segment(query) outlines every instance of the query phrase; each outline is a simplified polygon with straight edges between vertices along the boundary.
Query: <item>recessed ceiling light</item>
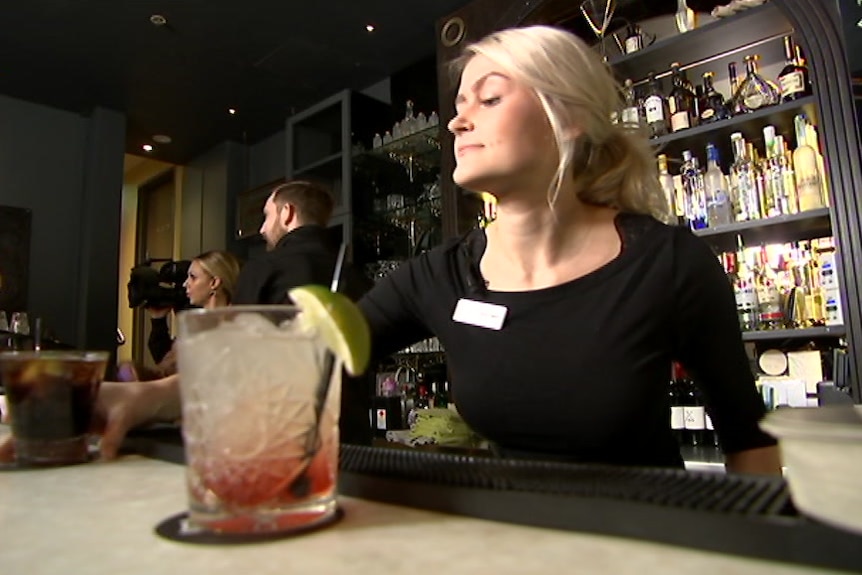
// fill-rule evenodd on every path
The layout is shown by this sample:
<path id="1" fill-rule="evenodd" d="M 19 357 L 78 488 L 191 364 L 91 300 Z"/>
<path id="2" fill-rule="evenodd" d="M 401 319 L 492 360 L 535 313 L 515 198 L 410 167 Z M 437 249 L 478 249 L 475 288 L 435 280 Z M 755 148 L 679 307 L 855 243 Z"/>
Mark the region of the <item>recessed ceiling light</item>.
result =
<path id="1" fill-rule="evenodd" d="M 144 144 L 142 147 L 143 151 L 148 152 L 152 152 L 154 148 L 152 145 L 148 144 Z"/>
<path id="2" fill-rule="evenodd" d="M 235 115 L 236 113 L 236 109 L 232 108 L 230 108 L 229 107 L 228 112 L 231 115 Z"/>
<path id="3" fill-rule="evenodd" d="M 375 30 L 375 26 L 371 24 L 369 24 L 365 27 L 368 33 L 372 32 Z"/>
<path id="4" fill-rule="evenodd" d="M 155 134 L 157 135 L 153 135 L 152 139 L 157 143 L 164 144 L 168 144 L 172 142 L 172 138 L 170 136 L 163 134 Z"/>
<path id="5" fill-rule="evenodd" d="M 149 19 L 152 24 L 156 26 L 163 26 L 167 24 L 167 21 L 166 17 L 160 14 L 152 14 Z"/>

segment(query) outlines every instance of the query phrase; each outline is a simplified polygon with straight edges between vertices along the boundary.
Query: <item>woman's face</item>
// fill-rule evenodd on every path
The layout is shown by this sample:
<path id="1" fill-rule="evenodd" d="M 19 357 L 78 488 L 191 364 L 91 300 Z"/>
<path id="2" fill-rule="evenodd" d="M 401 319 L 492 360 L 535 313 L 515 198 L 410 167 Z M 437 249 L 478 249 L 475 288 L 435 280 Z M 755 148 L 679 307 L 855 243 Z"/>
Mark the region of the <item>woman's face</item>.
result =
<path id="1" fill-rule="evenodd" d="M 499 198 L 509 191 L 539 186 L 544 192 L 558 163 L 558 154 L 549 122 L 534 91 L 512 80 L 506 71 L 485 56 L 477 55 L 470 59 L 462 73 L 459 90 L 455 100 L 456 114 L 447 127 L 455 136 L 455 150 L 456 166 L 453 176 L 455 182 L 465 188 L 475 191 L 489 191 Z"/>
<path id="2" fill-rule="evenodd" d="M 188 271 L 187 278 L 184 283 L 185 290 L 191 304 L 197 306 L 203 306 L 209 298 L 210 292 L 215 288 L 215 282 L 213 277 L 203 269 L 198 260 L 193 260 Z"/>

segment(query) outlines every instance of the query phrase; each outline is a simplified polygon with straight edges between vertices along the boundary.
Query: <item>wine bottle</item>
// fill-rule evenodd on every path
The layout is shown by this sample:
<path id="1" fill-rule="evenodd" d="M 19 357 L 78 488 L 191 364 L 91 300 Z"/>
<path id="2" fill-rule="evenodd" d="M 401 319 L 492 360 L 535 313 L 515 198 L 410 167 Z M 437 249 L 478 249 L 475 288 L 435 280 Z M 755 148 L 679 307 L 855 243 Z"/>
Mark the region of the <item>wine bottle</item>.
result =
<path id="1" fill-rule="evenodd" d="M 670 425 L 672 434 L 678 443 L 682 444 L 684 440 L 685 420 L 681 385 L 682 381 L 682 367 L 676 362 L 672 363 L 670 384 L 669 389 L 670 417 Z"/>

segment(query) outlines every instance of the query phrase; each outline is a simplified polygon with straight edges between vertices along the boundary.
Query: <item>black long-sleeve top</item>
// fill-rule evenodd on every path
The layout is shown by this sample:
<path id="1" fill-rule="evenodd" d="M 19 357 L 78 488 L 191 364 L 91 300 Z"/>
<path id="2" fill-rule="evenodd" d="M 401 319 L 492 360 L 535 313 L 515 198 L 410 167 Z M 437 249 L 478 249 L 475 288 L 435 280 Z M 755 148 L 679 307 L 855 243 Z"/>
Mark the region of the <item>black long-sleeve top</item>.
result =
<path id="1" fill-rule="evenodd" d="M 521 292 L 487 291 L 478 266 L 487 242 L 483 231 L 475 230 L 405 264 L 381 282 L 359 303 L 371 326 L 376 356 L 387 354 L 435 334 L 446 349 L 453 394 L 463 419 L 476 431 L 499 445 L 504 453 L 612 464 L 682 466 L 679 450 L 671 432 L 669 417 L 669 369 L 672 359 L 681 362 L 694 377 L 703 394 L 721 444 L 726 453 L 775 444 L 757 425 L 765 410 L 755 386 L 741 339 L 732 289 L 711 249 L 687 229 L 667 226 L 647 216 L 620 214 L 615 220 L 623 245 L 619 257 L 584 277 L 544 289 Z M 453 311 L 461 298 L 501 305 L 508 310 L 501 330 L 497 331 L 453 321 Z"/>

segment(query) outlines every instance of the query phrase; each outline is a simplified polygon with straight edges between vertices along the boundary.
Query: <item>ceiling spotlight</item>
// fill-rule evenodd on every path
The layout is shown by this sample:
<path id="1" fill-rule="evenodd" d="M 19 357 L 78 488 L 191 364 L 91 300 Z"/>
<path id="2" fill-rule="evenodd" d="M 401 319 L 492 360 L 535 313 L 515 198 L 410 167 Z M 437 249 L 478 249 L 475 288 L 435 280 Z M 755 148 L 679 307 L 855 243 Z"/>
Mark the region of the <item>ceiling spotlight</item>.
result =
<path id="1" fill-rule="evenodd" d="M 372 32 L 375 30 L 375 26 L 371 24 L 369 24 L 365 27 L 368 33 Z"/>
<path id="2" fill-rule="evenodd" d="M 157 135 L 153 135 L 152 139 L 157 143 L 164 144 L 168 144 L 172 142 L 172 138 L 170 136 L 163 134 L 155 134 Z"/>
<path id="3" fill-rule="evenodd" d="M 152 24 L 158 27 L 166 25 L 167 21 L 166 17 L 160 14 L 152 14 L 149 19 Z"/>
<path id="4" fill-rule="evenodd" d="M 142 147 L 143 151 L 148 152 L 152 152 L 154 148 L 152 145 L 148 144 L 144 144 Z"/>
<path id="5" fill-rule="evenodd" d="M 230 108 L 229 107 L 228 112 L 231 115 L 235 115 L 236 113 L 236 109 L 232 108 Z"/>

